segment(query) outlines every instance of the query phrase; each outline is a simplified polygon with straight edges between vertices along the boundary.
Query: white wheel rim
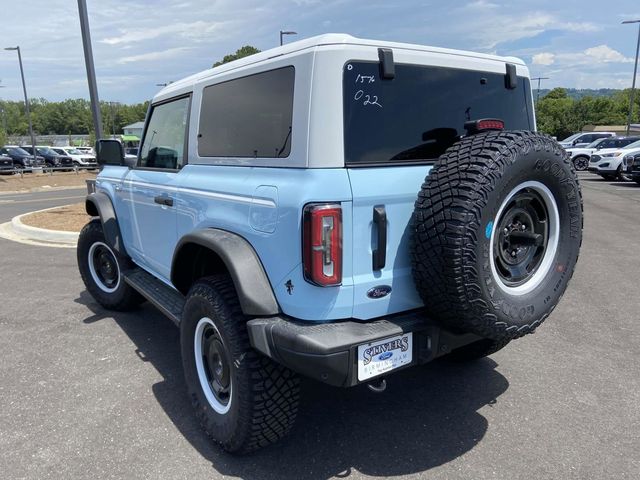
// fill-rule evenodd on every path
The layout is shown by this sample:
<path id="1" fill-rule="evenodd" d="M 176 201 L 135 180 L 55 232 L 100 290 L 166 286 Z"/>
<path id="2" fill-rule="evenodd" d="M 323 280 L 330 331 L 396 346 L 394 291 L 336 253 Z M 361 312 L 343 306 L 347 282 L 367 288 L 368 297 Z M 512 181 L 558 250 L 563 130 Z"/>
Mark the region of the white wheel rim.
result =
<path id="1" fill-rule="evenodd" d="M 529 293 L 539 286 L 546 276 L 551 268 L 554 262 L 559 242 L 560 224 L 559 217 L 559 213 L 556 201 L 551 191 L 543 184 L 537 181 L 528 181 L 522 183 L 517 186 L 510 192 L 502 203 L 493 221 L 493 226 L 490 239 L 490 261 L 491 271 L 494 279 L 499 288 L 506 293 L 516 296 L 524 295 Z M 539 266 L 533 275 L 523 284 L 516 286 L 509 286 L 504 283 L 497 271 L 494 252 L 494 239 L 499 221 L 505 208 L 516 194 L 525 189 L 535 190 L 542 198 L 546 206 L 549 218 L 549 233 L 547 246 L 542 260 Z"/>
<path id="2" fill-rule="evenodd" d="M 92 278 L 94 282 L 100 289 L 106 293 L 114 293 L 118 288 L 121 281 L 121 274 L 116 256 L 111 248 L 103 242 L 96 242 L 91 245 L 87 255 L 89 270 Z M 98 247 L 104 247 L 112 255 L 117 272 L 117 277 L 118 279 L 114 287 L 109 287 L 104 284 L 103 280 L 95 269 L 94 260 L 94 255 Z"/>
<path id="3" fill-rule="evenodd" d="M 212 320 L 207 317 L 199 319 L 194 335 L 194 354 L 197 373 L 201 388 L 210 406 L 219 414 L 226 414 L 229 410 L 231 406 L 233 398 L 233 379 L 230 371 L 229 401 L 225 404 L 218 399 L 212 390 L 206 374 L 204 362 L 204 353 L 202 348 L 203 342 L 203 335 L 207 326 L 211 326 L 216 332 L 222 344 L 226 347 L 222 341 L 222 337 L 218 329 Z"/>

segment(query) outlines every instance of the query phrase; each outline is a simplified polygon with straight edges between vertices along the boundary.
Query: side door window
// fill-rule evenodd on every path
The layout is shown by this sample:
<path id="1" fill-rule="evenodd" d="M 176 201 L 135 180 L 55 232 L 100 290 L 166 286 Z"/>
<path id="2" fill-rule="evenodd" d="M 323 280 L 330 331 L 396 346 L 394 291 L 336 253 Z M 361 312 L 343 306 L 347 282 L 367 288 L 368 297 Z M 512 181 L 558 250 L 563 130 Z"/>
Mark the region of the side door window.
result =
<path id="1" fill-rule="evenodd" d="M 157 105 L 152 110 L 150 120 L 144 138 L 138 166 L 142 168 L 149 168 L 170 169 L 174 170 L 182 168 L 185 162 L 186 146 L 186 135 L 190 97 L 184 97 L 179 99 Z"/>
<path id="2" fill-rule="evenodd" d="M 143 141 L 137 167 L 128 171 L 123 183 L 122 194 L 126 201 L 130 223 L 129 228 L 124 228 L 123 236 L 133 259 L 161 278 L 169 280 L 171 262 L 177 239 L 176 225 L 178 202 L 178 178 L 187 157 L 186 140 L 187 136 L 190 95 L 154 105 L 151 110 Z"/>

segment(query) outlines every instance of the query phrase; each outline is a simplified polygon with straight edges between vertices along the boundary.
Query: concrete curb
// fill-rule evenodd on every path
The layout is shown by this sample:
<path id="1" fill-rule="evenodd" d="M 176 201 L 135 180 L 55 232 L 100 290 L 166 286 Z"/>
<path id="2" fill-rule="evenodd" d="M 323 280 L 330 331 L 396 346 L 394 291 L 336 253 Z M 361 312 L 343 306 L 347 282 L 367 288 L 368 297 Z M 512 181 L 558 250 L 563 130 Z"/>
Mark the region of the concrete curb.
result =
<path id="1" fill-rule="evenodd" d="M 45 209 L 26 213 L 12 218 L 11 223 L 11 228 L 17 236 L 28 240 L 50 244 L 55 244 L 67 246 L 76 246 L 80 233 L 45 229 L 31 226 L 25 224 L 20 220 L 24 217 L 31 214 L 52 210 L 61 207 L 53 207 Z"/>

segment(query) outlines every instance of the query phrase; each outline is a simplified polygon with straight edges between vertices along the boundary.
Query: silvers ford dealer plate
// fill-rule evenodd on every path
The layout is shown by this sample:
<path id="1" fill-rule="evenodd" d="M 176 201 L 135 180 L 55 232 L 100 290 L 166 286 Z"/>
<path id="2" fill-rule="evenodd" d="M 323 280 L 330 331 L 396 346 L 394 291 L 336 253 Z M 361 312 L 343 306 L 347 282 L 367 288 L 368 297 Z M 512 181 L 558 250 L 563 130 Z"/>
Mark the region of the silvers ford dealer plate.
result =
<path id="1" fill-rule="evenodd" d="M 408 364 L 412 362 L 412 333 L 409 333 L 375 342 L 358 346 L 358 380 L 362 381 L 387 372 Z"/>

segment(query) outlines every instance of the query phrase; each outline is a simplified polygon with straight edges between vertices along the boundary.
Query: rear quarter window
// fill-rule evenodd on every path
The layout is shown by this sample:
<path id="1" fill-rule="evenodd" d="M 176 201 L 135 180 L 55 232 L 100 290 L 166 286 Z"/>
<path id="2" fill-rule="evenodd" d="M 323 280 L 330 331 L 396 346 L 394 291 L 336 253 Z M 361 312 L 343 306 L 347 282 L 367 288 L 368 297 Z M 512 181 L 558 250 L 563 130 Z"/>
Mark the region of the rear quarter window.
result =
<path id="1" fill-rule="evenodd" d="M 529 80 L 519 76 L 516 89 L 506 89 L 504 74 L 441 67 L 395 64 L 395 78 L 383 80 L 380 75 L 380 68 L 377 62 L 352 61 L 345 65 L 343 76 L 344 143 L 346 165 L 388 164 L 409 162 L 434 161 L 461 136 L 465 134 L 464 125 L 466 121 L 488 118 L 497 118 L 503 120 L 507 130 L 531 130 L 534 124 L 530 102 L 530 89 Z"/>
<path id="2" fill-rule="evenodd" d="M 198 134 L 198 154 L 202 157 L 238 157 L 269 158 L 288 157 L 291 149 L 295 69 L 291 66 L 252 75 L 209 86 L 204 88 Z"/>

